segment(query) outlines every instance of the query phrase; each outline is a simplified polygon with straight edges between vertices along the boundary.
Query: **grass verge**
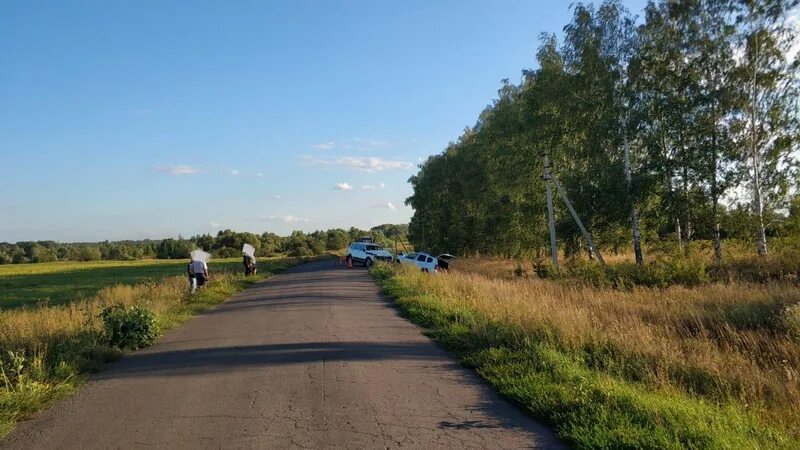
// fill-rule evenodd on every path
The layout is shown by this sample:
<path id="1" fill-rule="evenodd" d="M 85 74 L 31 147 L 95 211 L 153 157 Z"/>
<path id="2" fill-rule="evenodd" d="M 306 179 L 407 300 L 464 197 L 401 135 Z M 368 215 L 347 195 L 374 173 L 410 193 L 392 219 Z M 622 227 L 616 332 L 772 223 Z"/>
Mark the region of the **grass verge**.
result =
<path id="1" fill-rule="evenodd" d="M 104 287 L 90 299 L 59 306 L 15 309 L 0 312 L 0 440 L 12 430 L 15 424 L 76 390 L 86 380 L 86 374 L 101 370 L 104 363 L 119 359 L 124 352 L 110 345 L 108 337 L 105 333 L 101 312 L 109 306 L 118 305 L 128 308 L 134 306 L 142 307 L 155 316 L 156 329 L 159 334 L 184 322 L 193 315 L 211 308 L 252 283 L 280 272 L 293 265 L 310 260 L 309 258 L 287 258 L 259 263 L 259 275 L 245 278 L 239 271 L 225 271 L 214 273 L 208 286 L 193 295 L 188 294 L 186 277 L 176 276 L 134 285 L 117 285 Z"/>
<path id="2" fill-rule="evenodd" d="M 732 384 L 712 368 L 727 361 L 715 353 L 730 353 L 742 358 L 733 342 L 725 349 L 710 350 L 718 336 L 703 336 L 706 331 L 700 317 L 691 317 L 692 336 L 664 343 L 668 330 L 679 330 L 674 319 L 653 305 L 640 316 L 636 306 L 645 303 L 633 293 L 615 293 L 607 304 L 592 299 L 591 295 L 611 295 L 596 291 L 568 289 L 551 282 L 536 292 L 543 297 L 550 295 L 545 289 L 565 290 L 566 294 L 549 305 L 548 300 L 532 297 L 523 284 L 474 276 L 427 276 L 413 271 L 380 265 L 371 271 L 383 291 L 394 299 L 410 320 L 424 327 L 432 338 L 456 354 L 504 395 L 553 428 L 560 439 L 581 448 L 798 448 L 800 441 L 789 427 L 796 417 L 797 403 L 789 398 L 788 403 L 747 402 L 737 397 L 765 380 L 730 378 L 742 384 L 743 393 L 731 393 Z M 666 353 L 662 359 L 658 349 L 684 346 L 699 359 L 683 362 Z M 648 351 L 645 333 L 662 345 Z M 616 322 L 604 323 L 603 310 L 616 315 Z M 789 379 L 784 387 L 792 392 L 798 381 Z M 741 336 L 753 337 L 752 323 L 748 325 Z M 764 367 L 765 377 L 775 370 L 771 367 Z M 658 324 L 658 314 L 666 316 L 663 324 Z M 730 322 L 722 326 L 736 332 Z M 628 348 L 623 345 L 624 339 L 632 340 Z M 756 389 L 754 399 L 764 395 Z"/>

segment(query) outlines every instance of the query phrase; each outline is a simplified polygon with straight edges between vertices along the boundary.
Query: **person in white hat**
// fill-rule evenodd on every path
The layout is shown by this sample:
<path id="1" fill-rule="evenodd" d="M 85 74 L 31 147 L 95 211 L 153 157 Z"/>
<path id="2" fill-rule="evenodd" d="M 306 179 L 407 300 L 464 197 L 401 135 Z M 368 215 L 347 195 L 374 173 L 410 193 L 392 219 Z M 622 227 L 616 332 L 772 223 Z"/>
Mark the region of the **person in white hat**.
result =
<path id="1" fill-rule="evenodd" d="M 196 291 L 198 286 L 202 287 L 209 278 L 208 271 L 208 267 L 206 262 L 201 260 L 191 260 L 187 267 L 187 271 L 190 285 L 190 289 L 193 294 Z"/>

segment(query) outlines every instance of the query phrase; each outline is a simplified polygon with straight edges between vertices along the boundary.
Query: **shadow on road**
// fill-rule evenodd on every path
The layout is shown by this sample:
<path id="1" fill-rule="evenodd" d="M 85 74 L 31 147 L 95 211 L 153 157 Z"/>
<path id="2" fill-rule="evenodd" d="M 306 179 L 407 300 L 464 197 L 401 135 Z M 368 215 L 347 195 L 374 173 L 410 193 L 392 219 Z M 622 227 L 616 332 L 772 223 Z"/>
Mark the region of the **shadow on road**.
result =
<path id="1" fill-rule="evenodd" d="M 468 420 L 460 422 L 455 422 L 443 421 L 438 424 L 438 428 L 443 429 L 473 429 L 492 428 L 496 428 L 500 427 L 496 424 L 487 423 L 483 421 L 475 420 Z"/>
<path id="2" fill-rule="evenodd" d="M 298 364 L 307 364 L 317 362 L 395 360 L 403 359 L 426 360 L 441 360 L 441 355 L 432 349 L 431 345 L 424 343 L 331 342 L 312 342 L 308 343 L 274 344 L 250 346 L 236 346 L 135 353 L 109 366 L 109 370 L 96 375 L 96 379 L 108 379 L 145 376 L 181 376 L 219 372 L 229 372 L 238 368 L 250 366 L 274 366 Z"/>

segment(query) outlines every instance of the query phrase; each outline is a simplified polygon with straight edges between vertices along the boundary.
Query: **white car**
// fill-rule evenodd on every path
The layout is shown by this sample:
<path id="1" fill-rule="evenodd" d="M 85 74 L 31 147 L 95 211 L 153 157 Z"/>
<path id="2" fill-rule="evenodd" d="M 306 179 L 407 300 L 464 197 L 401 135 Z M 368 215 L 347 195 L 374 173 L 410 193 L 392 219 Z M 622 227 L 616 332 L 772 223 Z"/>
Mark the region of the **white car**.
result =
<path id="1" fill-rule="evenodd" d="M 414 265 L 424 272 L 430 272 L 430 273 L 449 270 L 449 266 L 452 259 L 456 257 L 452 256 L 454 255 L 444 254 L 434 257 L 429 254 L 421 252 L 416 252 L 414 253 L 398 255 L 398 261 L 403 264 L 407 264 Z"/>
<path id="2" fill-rule="evenodd" d="M 347 257 L 351 259 L 355 263 L 361 263 L 368 267 L 370 267 L 375 261 L 391 261 L 394 259 L 391 253 L 380 246 L 369 242 L 353 242 L 348 248 L 348 253 Z"/>

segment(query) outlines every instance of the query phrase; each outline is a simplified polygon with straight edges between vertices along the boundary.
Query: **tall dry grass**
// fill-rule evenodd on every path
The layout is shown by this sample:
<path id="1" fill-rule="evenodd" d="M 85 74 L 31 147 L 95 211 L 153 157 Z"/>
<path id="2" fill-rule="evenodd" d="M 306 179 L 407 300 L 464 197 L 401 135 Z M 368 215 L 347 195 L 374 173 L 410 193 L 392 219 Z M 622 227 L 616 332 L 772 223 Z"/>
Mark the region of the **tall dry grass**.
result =
<path id="1" fill-rule="evenodd" d="M 187 282 L 184 277 L 169 277 L 154 283 L 149 283 L 131 286 L 116 285 L 103 288 L 95 297 L 66 305 L 40 308 L 24 308 L 4 311 L 0 311 L 0 348 L 15 350 L 30 350 L 46 348 L 57 344 L 68 337 L 91 331 L 99 332 L 103 327 L 99 314 L 105 307 L 115 304 L 145 306 L 163 320 L 168 320 L 178 305 L 186 301 Z M 223 274 L 215 282 L 220 283 L 227 283 L 230 276 Z"/>
<path id="2" fill-rule="evenodd" d="M 791 329 L 792 320 L 796 320 L 797 309 L 790 306 L 800 304 L 800 286 L 792 284 L 713 283 L 691 288 L 675 286 L 664 289 L 637 288 L 627 291 L 593 288 L 580 283 L 560 283 L 532 278 L 507 277 L 507 263 L 483 259 L 465 272 L 433 276 L 405 270 L 398 275 L 407 286 L 442 303 L 446 308 L 474 311 L 515 331 L 519 340 L 545 341 L 581 358 L 594 369 L 653 387 L 691 393 L 718 403 L 734 402 L 773 422 L 777 421 L 787 430 L 797 430 L 800 422 L 800 347 Z"/>

